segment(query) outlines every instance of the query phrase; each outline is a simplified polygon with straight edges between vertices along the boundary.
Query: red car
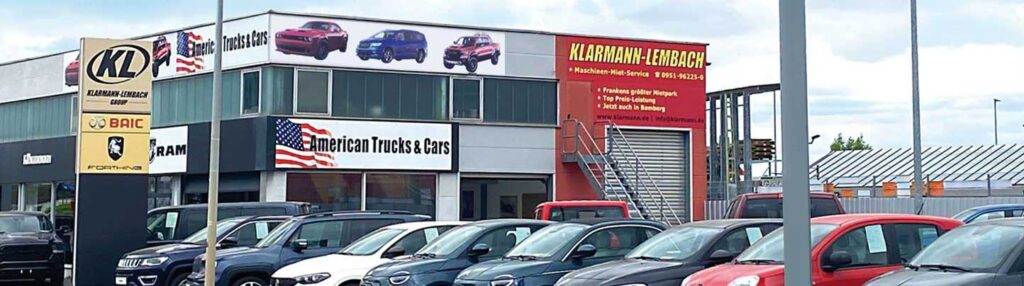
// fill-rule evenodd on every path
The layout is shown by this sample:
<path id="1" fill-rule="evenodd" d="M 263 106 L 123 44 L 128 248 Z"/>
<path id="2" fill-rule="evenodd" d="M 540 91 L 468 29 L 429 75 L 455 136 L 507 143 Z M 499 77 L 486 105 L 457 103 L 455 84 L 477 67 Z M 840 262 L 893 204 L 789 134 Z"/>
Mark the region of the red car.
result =
<path id="1" fill-rule="evenodd" d="M 347 49 L 349 34 L 336 23 L 321 21 L 310 21 L 298 28 L 287 29 L 276 33 L 275 36 L 276 50 L 285 54 L 295 54 L 311 56 L 318 60 L 324 60 L 330 51 L 337 50 L 344 53 Z"/>
<path id="2" fill-rule="evenodd" d="M 170 45 L 165 36 L 158 36 L 153 42 L 153 47 L 152 51 L 154 59 L 152 69 L 153 77 L 156 78 L 159 73 L 159 66 L 162 65 L 169 66 L 170 62 L 171 53 L 171 49 Z"/>
<path id="3" fill-rule="evenodd" d="M 731 201 L 725 218 L 782 218 L 783 207 L 782 202 L 783 193 L 748 193 L 739 195 Z M 810 192 L 811 217 L 815 217 L 839 214 L 845 214 L 846 212 L 837 196 L 831 193 L 817 192 Z"/>
<path id="4" fill-rule="evenodd" d="M 902 263 L 907 261 L 946 232 L 961 225 L 960 221 L 947 218 L 899 214 L 846 214 L 811 218 L 811 256 L 813 285 L 820 286 L 860 285 L 877 276 L 902 268 Z M 742 286 L 784 286 L 783 228 L 769 234 L 747 249 L 730 263 L 717 266 L 696 273 L 683 281 L 682 286 L 719 285 Z"/>
<path id="5" fill-rule="evenodd" d="M 451 69 L 456 65 L 464 65 L 467 71 L 471 73 L 476 72 L 479 61 L 489 60 L 494 65 L 498 64 L 500 53 L 500 45 L 492 41 L 489 35 L 485 34 L 476 34 L 471 36 L 464 36 L 454 41 L 452 45 L 447 48 L 444 53 L 444 65 L 447 69 Z"/>
<path id="6" fill-rule="evenodd" d="M 602 201 L 598 200 L 592 201 L 578 200 L 580 201 L 565 201 L 547 202 L 539 204 L 535 210 L 535 219 L 551 221 L 565 221 L 584 218 L 629 218 L 630 216 L 626 203 L 619 201 Z"/>
<path id="7" fill-rule="evenodd" d="M 69 64 L 65 69 L 65 86 L 77 86 L 79 83 L 79 62 L 81 61 L 77 58 Z"/>

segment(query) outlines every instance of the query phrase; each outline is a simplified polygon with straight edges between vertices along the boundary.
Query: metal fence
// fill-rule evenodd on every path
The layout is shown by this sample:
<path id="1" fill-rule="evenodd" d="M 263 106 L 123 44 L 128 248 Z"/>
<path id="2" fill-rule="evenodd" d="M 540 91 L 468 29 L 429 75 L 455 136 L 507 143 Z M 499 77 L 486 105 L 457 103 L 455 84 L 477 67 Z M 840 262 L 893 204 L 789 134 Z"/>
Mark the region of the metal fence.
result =
<path id="1" fill-rule="evenodd" d="M 930 197 L 924 199 L 924 206 L 921 214 L 948 217 L 952 216 L 966 209 L 978 206 L 997 204 L 1024 204 L 1024 197 Z M 915 213 L 913 198 L 842 198 L 841 202 L 848 213 L 904 213 L 908 214 Z M 729 201 L 721 200 L 710 200 L 706 202 L 705 219 L 719 219 L 724 217 Z"/>

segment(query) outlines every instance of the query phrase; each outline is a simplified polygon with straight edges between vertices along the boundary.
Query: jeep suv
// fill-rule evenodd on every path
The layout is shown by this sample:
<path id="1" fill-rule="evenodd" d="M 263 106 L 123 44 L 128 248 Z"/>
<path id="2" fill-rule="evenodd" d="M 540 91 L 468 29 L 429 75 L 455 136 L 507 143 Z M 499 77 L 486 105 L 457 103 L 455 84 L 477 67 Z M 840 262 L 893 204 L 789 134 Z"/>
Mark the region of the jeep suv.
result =
<path id="1" fill-rule="evenodd" d="M 276 228 L 257 244 L 252 247 L 240 247 L 218 250 L 215 273 L 216 277 L 215 286 L 267 286 L 273 273 L 283 267 L 309 258 L 321 256 L 337 252 L 343 247 L 363 236 L 382 227 L 400 223 L 432 220 L 429 216 L 414 214 L 402 211 L 353 211 L 324 213 L 295 217 L 285 222 Z M 191 273 L 188 277 L 185 285 L 204 285 L 205 277 L 205 268 L 204 254 L 195 257 Z"/>
<path id="2" fill-rule="evenodd" d="M 0 212 L 0 285 L 24 285 L 28 283 L 44 283 L 48 285 L 62 285 L 64 278 L 64 258 L 65 246 L 63 242 L 54 232 L 52 224 L 46 214 L 31 212 Z"/>
<path id="3" fill-rule="evenodd" d="M 275 35 L 276 50 L 285 54 L 294 54 L 312 56 L 318 60 L 324 60 L 332 50 L 337 50 L 343 53 L 346 51 L 349 37 L 347 31 L 343 30 L 338 24 L 330 22 L 320 21 L 310 21 L 298 28 L 293 28 L 278 32 Z"/>
<path id="4" fill-rule="evenodd" d="M 492 41 L 491 37 L 486 34 L 476 34 L 471 36 L 464 36 L 454 41 L 452 45 L 447 48 L 444 53 L 444 67 L 451 70 L 455 65 L 464 65 L 468 73 L 473 73 L 477 71 L 479 61 L 490 60 L 491 64 L 496 65 L 498 64 L 500 53 L 500 45 Z"/>
<path id="5" fill-rule="evenodd" d="M 417 63 L 421 63 L 425 61 L 427 49 L 427 42 L 424 35 L 418 31 L 408 30 L 383 30 L 360 42 L 357 48 L 357 56 L 364 61 L 372 58 L 379 59 L 384 63 L 389 63 L 393 60 L 411 59 L 415 59 Z"/>

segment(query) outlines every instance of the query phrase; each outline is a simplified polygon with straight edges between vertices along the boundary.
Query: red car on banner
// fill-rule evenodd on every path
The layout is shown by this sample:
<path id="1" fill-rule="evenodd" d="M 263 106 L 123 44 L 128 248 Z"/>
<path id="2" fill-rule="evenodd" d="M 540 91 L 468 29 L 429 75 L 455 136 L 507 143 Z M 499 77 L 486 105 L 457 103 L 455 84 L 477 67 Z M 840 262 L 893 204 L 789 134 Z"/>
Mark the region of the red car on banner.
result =
<path id="1" fill-rule="evenodd" d="M 336 23 L 321 21 L 310 21 L 298 28 L 287 29 L 276 33 L 275 36 L 276 50 L 285 54 L 295 54 L 311 56 L 318 60 L 325 60 L 330 51 L 337 50 L 344 53 L 347 49 L 349 34 Z"/>
<path id="2" fill-rule="evenodd" d="M 77 86 L 79 78 L 79 67 L 80 59 L 76 58 L 75 60 L 69 63 L 65 70 L 65 86 Z"/>
<path id="3" fill-rule="evenodd" d="M 444 55 L 444 67 L 451 70 L 455 65 L 464 65 L 468 73 L 475 73 L 478 67 L 478 62 L 488 60 L 494 65 L 498 65 L 500 53 L 500 45 L 492 41 L 491 37 L 486 34 L 476 34 L 474 35 L 461 37 L 445 50 Z"/>
<path id="4" fill-rule="evenodd" d="M 152 69 L 153 77 L 156 78 L 159 74 L 159 66 L 164 65 L 169 67 L 171 55 L 171 47 L 165 36 L 158 36 L 153 42 L 153 47 L 152 51 L 154 59 Z"/>

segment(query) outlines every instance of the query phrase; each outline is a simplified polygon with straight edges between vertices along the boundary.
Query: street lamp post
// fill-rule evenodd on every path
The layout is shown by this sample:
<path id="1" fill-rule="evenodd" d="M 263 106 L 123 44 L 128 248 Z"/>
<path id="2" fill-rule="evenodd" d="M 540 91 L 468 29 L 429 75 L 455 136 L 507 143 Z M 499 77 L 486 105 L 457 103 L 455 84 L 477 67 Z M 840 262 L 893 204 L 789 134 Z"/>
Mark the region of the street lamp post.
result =
<path id="1" fill-rule="evenodd" d="M 920 116 L 920 97 L 919 88 L 918 57 L 917 28 L 917 9 L 916 0 L 911 0 L 911 44 L 912 76 L 912 94 L 913 156 L 913 170 L 914 184 L 912 184 L 912 189 L 915 206 L 915 210 L 921 210 L 923 206 L 923 201 L 920 190 L 922 184 L 922 168 Z"/>
<path id="2" fill-rule="evenodd" d="M 995 99 L 994 97 L 993 102 L 993 116 L 994 138 L 994 144 L 997 145 L 999 144 L 998 135 L 998 113 L 997 104 L 1002 101 L 999 99 Z"/>

